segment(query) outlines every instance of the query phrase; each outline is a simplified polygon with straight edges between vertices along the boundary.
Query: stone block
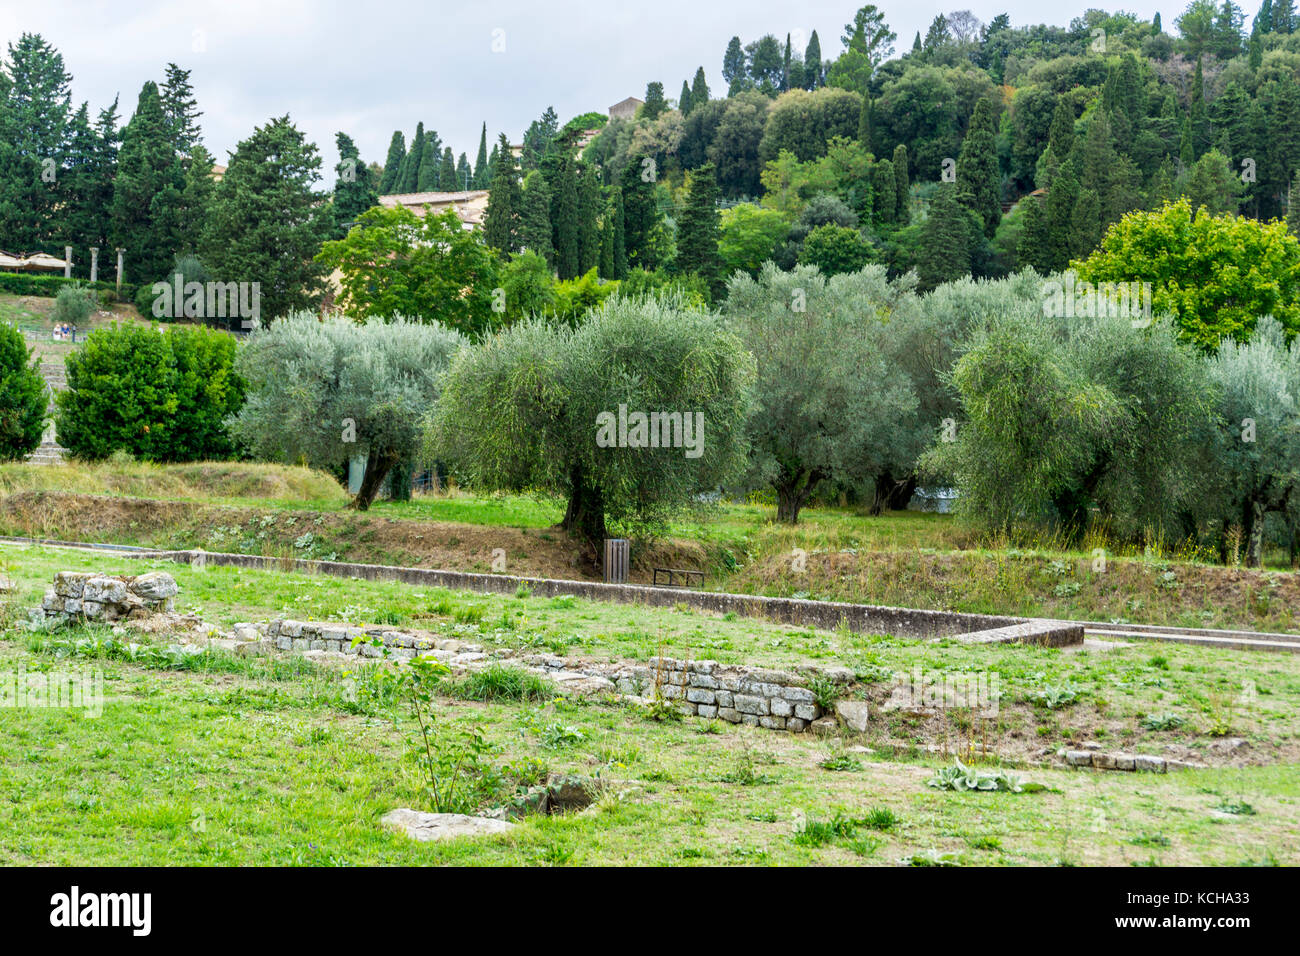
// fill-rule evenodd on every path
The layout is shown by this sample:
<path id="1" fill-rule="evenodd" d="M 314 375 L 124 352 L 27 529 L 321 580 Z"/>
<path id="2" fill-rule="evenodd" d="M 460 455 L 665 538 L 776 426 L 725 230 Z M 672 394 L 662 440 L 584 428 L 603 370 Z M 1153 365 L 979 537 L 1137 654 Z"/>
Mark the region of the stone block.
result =
<path id="1" fill-rule="evenodd" d="M 802 733 L 807 729 L 809 721 L 796 717 L 789 717 L 786 721 L 786 728 L 789 732 L 796 733 Z"/>
<path id="2" fill-rule="evenodd" d="M 1096 769 L 1106 769 L 1111 770 L 1116 769 L 1116 757 L 1113 753 L 1094 752 L 1092 764 Z"/>
<path id="3" fill-rule="evenodd" d="M 796 703 L 814 703 L 815 697 L 811 691 L 803 687 L 788 686 L 781 688 L 781 696 L 790 701 Z"/>
<path id="4" fill-rule="evenodd" d="M 719 707 L 717 713 L 717 718 L 733 723 L 740 723 L 742 716 L 739 711 L 729 707 Z"/>
<path id="5" fill-rule="evenodd" d="M 759 725 L 765 729 L 783 730 L 786 726 L 786 718 L 782 717 L 764 716 L 759 718 Z"/>
<path id="6" fill-rule="evenodd" d="M 135 577 L 130 584 L 130 590 L 147 602 L 155 602 L 162 601 L 175 597 L 180 591 L 174 578 L 165 572 L 155 571 Z"/>
<path id="7" fill-rule="evenodd" d="M 793 716 L 793 705 L 785 699 L 780 697 L 776 697 L 771 699 L 769 704 L 770 712 L 773 716 L 783 718 Z"/>
<path id="8" fill-rule="evenodd" d="M 743 714 L 756 716 L 768 714 L 770 708 L 767 698 L 752 695 L 737 694 L 733 695 L 733 707 Z"/>
<path id="9" fill-rule="evenodd" d="M 719 689 L 715 691 L 716 703 L 721 707 L 732 707 L 734 702 L 733 692 Z"/>
<path id="10" fill-rule="evenodd" d="M 1166 772 L 1166 763 L 1164 759 L 1160 757 L 1147 755 L 1134 755 L 1135 770 L 1160 773 Z"/>
<path id="11" fill-rule="evenodd" d="M 837 702 L 835 706 L 837 717 L 848 729 L 861 733 L 867 731 L 869 718 L 869 707 L 867 702 L 863 701 L 842 700 Z"/>
<path id="12" fill-rule="evenodd" d="M 104 576 L 97 576 L 87 580 L 84 584 L 81 597 L 83 601 L 89 601 L 101 604 L 123 603 L 127 596 L 127 586 L 124 582 L 115 578 Z"/>
<path id="13" fill-rule="evenodd" d="M 718 709 L 716 706 L 708 704 L 700 704 L 697 709 L 698 715 L 703 718 L 712 718 L 716 717 L 718 713 Z"/>
<path id="14" fill-rule="evenodd" d="M 1072 766 L 1092 766 L 1093 756 L 1092 752 L 1084 750 L 1067 750 L 1064 755 L 1066 762 Z"/>
<path id="15" fill-rule="evenodd" d="M 715 696 L 713 691 L 701 688 L 689 687 L 686 691 L 686 700 L 692 703 L 699 704 L 715 704 Z"/>
<path id="16" fill-rule="evenodd" d="M 1120 753 L 1115 755 L 1115 769 L 1125 771 L 1135 771 L 1135 757 L 1131 754 Z"/>
<path id="17" fill-rule="evenodd" d="M 817 719 L 821 716 L 820 708 L 817 705 L 809 703 L 798 703 L 794 705 L 794 713 L 796 718 L 810 722 Z"/>

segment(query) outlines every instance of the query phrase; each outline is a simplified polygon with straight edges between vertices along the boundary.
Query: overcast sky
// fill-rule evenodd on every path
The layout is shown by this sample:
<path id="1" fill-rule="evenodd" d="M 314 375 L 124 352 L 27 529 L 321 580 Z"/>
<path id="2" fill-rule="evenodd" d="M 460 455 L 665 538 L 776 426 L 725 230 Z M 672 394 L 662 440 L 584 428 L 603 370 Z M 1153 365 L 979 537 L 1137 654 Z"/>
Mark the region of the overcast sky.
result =
<path id="1" fill-rule="evenodd" d="M 355 138 L 365 161 L 383 161 L 393 129 L 402 128 L 408 140 L 418 120 L 437 131 L 445 143 L 475 159 L 481 122 L 487 121 L 490 142 L 503 130 L 513 143 L 547 106 L 554 106 L 562 122 L 589 109 L 602 111 L 629 95 L 643 97 L 647 81 L 660 80 L 672 99 L 701 64 L 715 96 L 726 91 L 720 73 L 723 53 L 731 35 L 747 43 L 768 32 L 802 43 L 815 28 L 825 60 L 840 53 L 842 28 L 860 4 L 852 2 L 757 0 L 658 0 L 651 2 L 560 3 L 536 2 L 336 2 L 332 0 L 211 0 L 204 2 L 133 0 L 0 0 L 0 43 L 6 47 L 23 32 L 38 32 L 61 51 L 71 75 L 74 105 L 88 99 L 94 112 L 120 93 L 124 121 L 133 112 L 141 85 L 149 78 L 161 82 L 169 60 L 191 70 L 206 144 L 220 163 L 255 126 L 285 112 L 322 149 L 326 182 L 333 182 L 334 133 L 343 130 Z M 969 8 L 983 23 L 1006 11 L 1016 26 L 1045 22 L 1063 26 L 1088 8 L 1124 9 L 1147 18 L 1159 9 L 1167 31 L 1186 4 L 1067 2 L 1050 6 L 1024 0 L 964 3 L 878 2 L 903 51 L 939 12 Z"/>

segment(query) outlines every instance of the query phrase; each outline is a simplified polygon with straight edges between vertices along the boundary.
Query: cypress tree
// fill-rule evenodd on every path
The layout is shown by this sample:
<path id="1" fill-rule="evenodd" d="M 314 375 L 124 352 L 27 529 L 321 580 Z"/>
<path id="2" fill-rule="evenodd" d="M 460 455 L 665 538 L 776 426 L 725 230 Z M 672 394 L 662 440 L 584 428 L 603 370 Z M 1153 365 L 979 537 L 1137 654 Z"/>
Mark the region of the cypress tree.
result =
<path id="1" fill-rule="evenodd" d="M 452 149 L 448 146 L 443 150 L 438 180 L 438 188 L 444 191 L 457 191 L 464 188 L 463 183 L 458 183 L 456 175 L 456 164 Z"/>
<path id="2" fill-rule="evenodd" d="M 197 253 L 215 199 L 216 185 L 211 175 L 214 163 L 211 155 L 201 143 L 194 143 L 190 160 L 185 169 L 179 220 L 180 227 L 178 234 L 181 252 Z"/>
<path id="3" fill-rule="evenodd" d="M 804 53 L 805 77 L 805 85 L 807 89 L 812 90 L 821 86 L 823 73 L 822 58 L 819 39 L 816 30 L 813 30 Z"/>
<path id="4" fill-rule="evenodd" d="M 697 274 L 706 281 L 715 297 L 721 290 L 722 261 L 718 249 L 720 216 L 716 204 L 718 193 L 714 167 L 711 163 L 706 163 L 689 174 L 685 205 L 678 223 L 677 252 L 677 265 L 682 271 Z"/>
<path id="5" fill-rule="evenodd" d="M 972 232 L 978 231 L 977 217 L 958 201 L 955 183 L 944 182 L 939 184 L 930 206 L 929 215 L 922 228 L 920 250 L 917 260 L 918 275 L 923 288 L 931 289 L 940 284 L 969 274 L 971 270 L 971 246 Z"/>
<path id="6" fill-rule="evenodd" d="M 691 94 L 692 110 L 707 103 L 710 98 L 710 91 L 706 79 L 704 70 L 701 65 L 697 70 L 692 81 Z"/>
<path id="7" fill-rule="evenodd" d="M 394 131 L 390 143 L 384 167 L 383 175 L 378 189 L 382 195 L 390 195 L 395 191 L 401 167 L 406 155 L 406 150 L 404 136 L 400 131 Z"/>
<path id="8" fill-rule="evenodd" d="M 1102 227 L 1099 211 L 1100 200 L 1098 194 L 1091 188 L 1081 188 L 1079 192 L 1071 216 L 1070 226 L 1071 258 L 1084 258 L 1097 247 L 1101 239 Z"/>
<path id="9" fill-rule="evenodd" d="M 910 189 L 908 165 L 908 155 L 906 146 L 901 143 L 894 148 L 892 161 L 896 178 L 895 189 L 896 208 L 895 220 L 902 225 L 907 225 L 910 221 L 909 201 L 910 197 Z"/>
<path id="10" fill-rule="evenodd" d="M 602 199 L 598 168 L 593 164 L 586 164 L 580 169 L 578 183 L 578 208 L 579 274 L 584 275 L 599 264 L 600 250 L 600 236 L 599 221 Z"/>
<path id="11" fill-rule="evenodd" d="M 440 175 L 440 157 L 430 141 L 431 137 L 427 133 L 421 143 L 419 168 L 416 174 L 413 192 L 420 192 L 435 191 L 439 189 Z"/>
<path id="12" fill-rule="evenodd" d="M 658 212 L 654 196 L 655 184 L 642 177 L 639 163 L 629 162 L 622 173 L 621 184 L 623 211 L 623 242 L 628 266 L 638 266 L 651 271 L 657 264 L 650 240 L 658 219 Z"/>
<path id="13" fill-rule="evenodd" d="M 501 133 L 496 151 L 497 156 L 484 219 L 484 237 L 487 245 L 507 257 L 519 250 L 518 235 L 518 222 L 522 200 L 519 181 L 519 171 L 505 135 Z"/>
<path id="14" fill-rule="evenodd" d="M 522 250 L 536 253 L 544 257 L 551 268 L 555 268 L 555 252 L 552 241 L 551 206 L 551 195 L 545 179 L 539 171 L 533 170 L 525 177 L 522 195 L 522 208 L 519 227 L 519 242 Z"/>
<path id="15" fill-rule="evenodd" d="M 566 151 L 560 158 L 554 179 L 555 184 L 552 198 L 552 225 L 557 275 L 562 280 L 575 278 L 580 275 L 580 257 L 578 191 L 577 176 L 573 154 Z"/>
<path id="16" fill-rule="evenodd" d="M 1290 183 L 1287 195 L 1287 207 L 1285 219 L 1288 231 L 1293 237 L 1300 238 L 1300 173 Z"/>
<path id="17" fill-rule="evenodd" d="M 892 160 L 885 159 L 872 165 L 871 176 L 873 207 L 873 216 L 877 223 L 884 224 L 894 223 L 897 213 L 896 186 L 896 176 Z"/>
<path id="18" fill-rule="evenodd" d="M 617 187 L 613 191 L 613 196 L 610 208 L 610 217 L 612 222 L 611 235 L 611 242 L 612 278 L 620 280 L 626 278 L 628 271 L 625 238 L 626 234 L 625 221 L 625 210 L 622 189 Z"/>
<path id="19" fill-rule="evenodd" d="M 863 95 L 859 118 L 857 137 L 859 142 L 865 150 L 871 151 L 871 137 L 872 105 L 870 95 Z"/>
<path id="20" fill-rule="evenodd" d="M 401 179 L 397 187 L 399 193 L 412 193 L 418 191 L 420 166 L 423 160 L 426 146 L 423 123 L 419 122 L 413 138 L 410 151 L 407 156 L 401 172 Z"/>
<path id="21" fill-rule="evenodd" d="M 1158 11 L 1154 14 L 1152 23 L 1154 32 L 1157 36 L 1162 33 L 1161 14 Z"/>
<path id="22" fill-rule="evenodd" d="M 489 182 L 488 175 L 488 152 L 486 142 L 486 122 L 482 126 L 480 142 L 473 172 L 473 184 L 475 189 L 485 188 Z"/>
<path id="23" fill-rule="evenodd" d="M 1075 119 L 1072 108 L 1068 105 L 1064 99 L 1058 99 L 1049 130 L 1049 147 L 1059 163 L 1070 155 L 1073 148 L 1074 140 L 1074 125 Z"/>
<path id="24" fill-rule="evenodd" d="M 691 90 L 687 82 L 684 79 L 679 97 L 678 108 L 683 116 L 688 116 L 692 108 Z"/>
<path id="25" fill-rule="evenodd" d="M 664 96 L 663 83 L 656 81 L 652 81 L 647 84 L 644 104 L 641 108 L 641 115 L 646 119 L 652 121 L 657 119 L 664 111 L 667 105 Z"/>
<path id="26" fill-rule="evenodd" d="M 473 188 L 473 176 L 466 153 L 462 152 L 457 160 L 456 169 L 456 181 L 458 185 L 458 189 L 467 190 Z"/>
<path id="27" fill-rule="evenodd" d="M 977 103 L 957 161 L 956 176 L 960 201 L 980 218 L 984 233 L 989 239 L 993 236 L 1001 219 L 1001 180 L 996 152 L 994 118 L 992 104 L 987 98 L 981 98 Z"/>

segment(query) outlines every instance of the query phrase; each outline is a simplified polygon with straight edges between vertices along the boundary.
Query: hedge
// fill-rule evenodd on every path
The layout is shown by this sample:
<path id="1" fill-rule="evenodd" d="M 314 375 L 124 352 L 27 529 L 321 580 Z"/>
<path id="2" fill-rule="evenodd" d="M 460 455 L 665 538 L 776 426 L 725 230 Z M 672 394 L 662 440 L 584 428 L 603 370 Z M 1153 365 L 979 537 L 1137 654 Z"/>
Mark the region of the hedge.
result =
<path id="1" fill-rule="evenodd" d="M 0 292 L 18 295 L 48 297 L 55 298 L 60 288 L 78 282 L 88 288 L 93 288 L 100 293 L 101 304 L 107 305 L 114 301 L 133 302 L 137 286 L 123 282 L 120 298 L 116 294 L 116 283 L 104 281 L 90 282 L 76 278 L 68 279 L 60 275 L 53 275 L 0 272 Z"/>

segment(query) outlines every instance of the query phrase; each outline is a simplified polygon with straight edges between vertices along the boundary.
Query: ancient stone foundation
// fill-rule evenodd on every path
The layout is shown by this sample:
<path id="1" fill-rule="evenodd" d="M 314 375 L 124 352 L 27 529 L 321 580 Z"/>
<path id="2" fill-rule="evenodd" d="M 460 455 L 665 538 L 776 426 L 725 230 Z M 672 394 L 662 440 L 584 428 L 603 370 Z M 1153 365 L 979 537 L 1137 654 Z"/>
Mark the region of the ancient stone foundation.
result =
<path id="1" fill-rule="evenodd" d="M 92 620 L 101 621 L 138 620 L 159 612 L 174 610 L 174 598 L 179 589 L 173 577 L 165 572 L 151 572 L 137 576 L 110 576 L 95 572 L 56 572 L 53 587 L 46 591 L 40 609 L 42 618 L 58 621 Z"/>

